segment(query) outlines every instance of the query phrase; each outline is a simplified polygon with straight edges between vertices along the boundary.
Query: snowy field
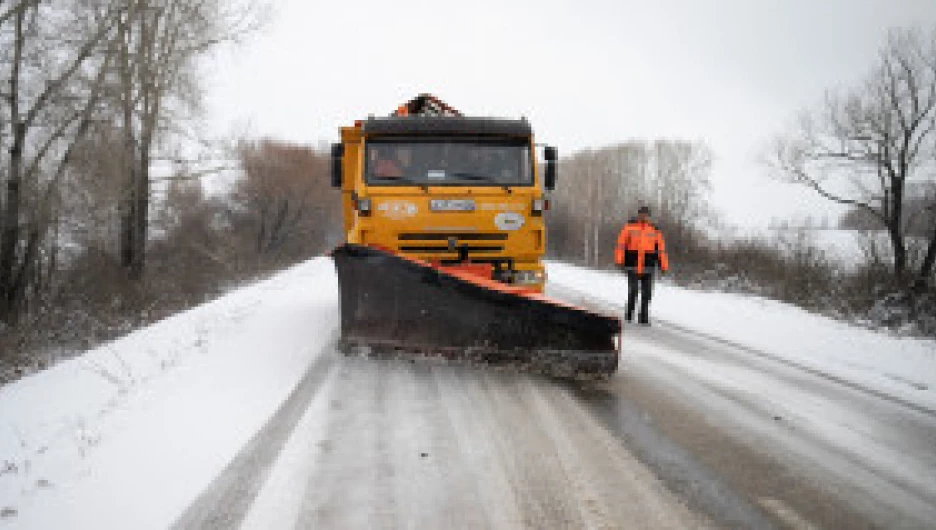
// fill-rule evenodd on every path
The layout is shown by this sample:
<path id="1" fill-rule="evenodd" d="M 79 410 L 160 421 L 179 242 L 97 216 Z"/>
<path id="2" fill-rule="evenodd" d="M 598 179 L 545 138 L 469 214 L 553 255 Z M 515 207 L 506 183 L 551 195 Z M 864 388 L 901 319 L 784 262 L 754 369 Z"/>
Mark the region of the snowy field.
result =
<path id="1" fill-rule="evenodd" d="M 886 261 L 892 259 L 891 244 L 888 234 L 883 231 L 879 231 L 868 233 L 852 230 L 836 229 L 815 229 L 807 232 L 808 241 L 812 242 L 817 248 L 823 251 L 828 258 L 839 263 L 847 268 L 853 267 L 865 263 L 867 259 L 866 252 L 873 247 L 876 251 L 880 259 Z M 921 239 L 907 238 L 924 248 L 928 241 Z"/>
<path id="2" fill-rule="evenodd" d="M 0 528 L 166 528 L 215 478 L 288 396 L 311 363 L 335 337 L 339 324 L 337 284 L 330 259 L 318 258 L 161 322 L 0 389 Z M 900 338 L 853 327 L 773 301 L 746 296 L 685 290 L 661 283 L 654 304 L 654 317 L 763 351 L 928 408 L 936 408 L 936 342 Z M 625 284 L 623 276 L 555 263 L 549 265 L 550 280 L 618 304 L 623 303 Z"/>
<path id="3" fill-rule="evenodd" d="M 826 252 L 827 256 L 847 266 L 851 266 L 859 263 L 864 260 L 863 248 L 867 243 L 868 236 L 855 231 L 834 229 L 818 229 L 810 232 L 810 237 L 812 237 L 817 247 Z M 886 238 L 883 233 L 874 239 L 879 242 L 884 249 L 888 248 Z"/>

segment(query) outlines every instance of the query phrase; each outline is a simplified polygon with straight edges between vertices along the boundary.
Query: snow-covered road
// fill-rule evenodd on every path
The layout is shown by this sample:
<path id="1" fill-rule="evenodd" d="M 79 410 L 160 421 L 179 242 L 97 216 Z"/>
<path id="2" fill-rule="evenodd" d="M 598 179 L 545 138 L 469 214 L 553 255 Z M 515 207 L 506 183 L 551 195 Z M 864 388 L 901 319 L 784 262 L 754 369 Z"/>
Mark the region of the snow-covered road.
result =
<path id="1" fill-rule="evenodd" d="M 257 473 L 255 464 L 267 450 L 267 445 L 249 446 L 176 523 L 178 528 L 583 528 L 614 528 L 626 522 L 645 528 L 704 527 L 703 519 L 693 513 L 672 493 L 563 387 L 548 381 L 511 373 L 493 373 L 462 366 L 349 358 L 332 353 L 316 364 L 315 371 L 327 364 L 328 376 L 314 383 L 319 389 L 270 471 Z M 254 495 L 241 495 L 241 489 L 266 475 L 263 485 Z"/>
<path id="2" fill-rule="evenodd" d="M 936 520 L 936 414 L 814 371 L 807 371 L 753 350 L 662 322 L 651 330 L 637 330 L 629 334 L 629 353 L 625 369 L 608 386 L 615 400 L 603 404 L 602 414 L 611 423 L 622 403 L 647 413 L 668 440 L 690 452 L 696 464 L 717 474 L 724 484 L 775 516 L 823 528 L 861 528 L 869 525 L 884 528 L 923 528 Z"/>
<path id="3" fill-rule="evenodd" d="M 428 362 L 382 361 L 345 357 L 335 352 L 338 312 L 337 287 L 329 260 L 317 259 L 158 324 L 0 390 L 0 528 L 341 528 L 746 527 L 924 527 L 936 519 L 936 415 L 931 405 L 936 363 L 932 342 L 897 339 L 777 308 L 772 303 L 662 287 L 657 302 L 661 318 L 653 328 L 626 328 L 621 371 L 605 383 L 573 384 L 528 375 Z M 623 286 L 620 276 L 552 264 L 553 295 L 611 309 Z M 716 334 L 718 319 L 680 314 L 672 300 L 683 306 L 712 307 L 731 319 L 745 313 L 774 342 L 757 342 L 762 335 L 727 325 Z M 895 360 L 882 377 L 871 368 L 886 355 Z M 804 336 L 828 355 L 802 353 Z M 851 364 L 838 361 L 851 349 L 855 351 Z"/>

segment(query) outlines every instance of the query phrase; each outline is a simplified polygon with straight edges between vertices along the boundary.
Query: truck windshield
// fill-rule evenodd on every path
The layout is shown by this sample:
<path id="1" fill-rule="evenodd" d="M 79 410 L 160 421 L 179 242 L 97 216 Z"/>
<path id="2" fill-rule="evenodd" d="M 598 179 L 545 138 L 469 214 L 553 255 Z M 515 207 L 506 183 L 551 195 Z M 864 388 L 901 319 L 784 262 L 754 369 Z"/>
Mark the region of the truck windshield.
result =
<path id="1" fill-rule="evenodd" d="M 527 186 L 533 183 L 529 142 L 524 139 L 471 140 L 461 139 L 370 139 L 366 149 L 366 178 L 369 185 L 425 185 L 500 186 Z"/>

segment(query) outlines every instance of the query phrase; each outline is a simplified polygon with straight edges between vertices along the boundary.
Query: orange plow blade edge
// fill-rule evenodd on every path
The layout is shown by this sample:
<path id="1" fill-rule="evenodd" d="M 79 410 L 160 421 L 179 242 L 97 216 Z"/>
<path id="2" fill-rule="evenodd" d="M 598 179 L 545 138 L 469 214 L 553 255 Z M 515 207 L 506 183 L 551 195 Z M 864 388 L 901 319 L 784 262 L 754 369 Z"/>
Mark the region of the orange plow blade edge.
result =
<path id="1" fill-rule="evenodd" d="M 610 376 L 617 368 L 619 355 L 617 343 L 621 332 L 621 320 L 557 301 L 541 295 L 458 271 L 448 271 L 429 263 L 373 247 L 347 244 L 332 251 L 341 291 L 341 341 L 344 351 L 379 356 L 403 356 L 422 355 L 492 365 L 513 367 L 558 377 L 581 378 L 600 378 Z"/>

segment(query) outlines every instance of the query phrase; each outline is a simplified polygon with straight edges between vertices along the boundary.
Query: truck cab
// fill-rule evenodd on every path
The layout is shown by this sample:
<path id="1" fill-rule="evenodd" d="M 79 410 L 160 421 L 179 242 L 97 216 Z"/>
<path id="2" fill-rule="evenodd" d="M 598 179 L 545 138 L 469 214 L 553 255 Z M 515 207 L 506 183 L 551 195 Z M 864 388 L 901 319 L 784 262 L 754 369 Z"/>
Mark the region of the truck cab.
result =
<path id="1" fill-rule="evenodd" d="M 548 206 L 545 193 L 554 187 L 556 174 L 556 151 L 545 147 L 543 171 L 538 165 L 533 131 L 526 119 L 475 118 L 452 115 L 413 115 L 401 111 L 390 117 L 372 117 L 341 129 L 341 143 L 332 145 L 332 184 L 341 189 L 346 242 L 377 247 L 440 266 L 477 267 L 494 280 L 541 292 L 546 279 L 542 260 L 546 247 L 544 214 Z"/>

